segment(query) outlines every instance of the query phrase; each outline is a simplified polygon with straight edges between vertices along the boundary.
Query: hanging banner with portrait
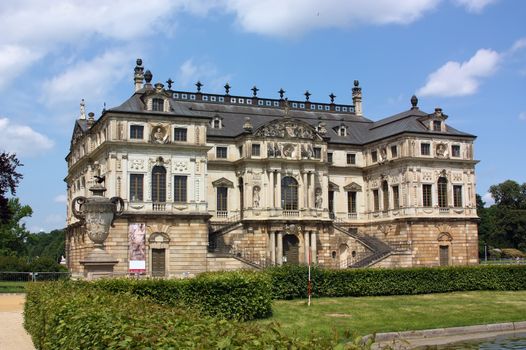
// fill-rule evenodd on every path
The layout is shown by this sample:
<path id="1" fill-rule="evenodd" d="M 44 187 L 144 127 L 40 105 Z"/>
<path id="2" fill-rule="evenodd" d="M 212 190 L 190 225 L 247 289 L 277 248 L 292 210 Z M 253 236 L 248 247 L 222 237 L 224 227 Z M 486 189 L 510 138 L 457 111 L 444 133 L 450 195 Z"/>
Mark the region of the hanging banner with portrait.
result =
<path id="1" fill-rule="evenodd" d="M 146 231 L 146 225 L 143 223 L 130 223 L 129 226 L 129 272 L 134 273 L 142 273 L 146 271 L 146 257 L 145 253 L 146 249 L 145 241 Z"/>

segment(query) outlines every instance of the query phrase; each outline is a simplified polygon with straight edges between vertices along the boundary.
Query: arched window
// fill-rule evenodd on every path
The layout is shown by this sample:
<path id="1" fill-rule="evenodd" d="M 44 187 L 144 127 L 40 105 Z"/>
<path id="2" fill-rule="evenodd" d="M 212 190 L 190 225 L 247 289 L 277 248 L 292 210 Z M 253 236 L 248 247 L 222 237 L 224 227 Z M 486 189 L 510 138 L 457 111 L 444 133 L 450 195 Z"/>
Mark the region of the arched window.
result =
<path id="1" fill-rule="evenodd" d="M 152 170 L 152 202 L 166 202 L 166 169 L 162 166 L 154 166 Z"/>
<path id="2" fill-rule="evenodd" d="M 447 179 L 444 177 L 440 177 L 437 182 L 438 197 L 438 201 L 439 207 L 444 208 L 448 207 L 447 188 Z"/>
<path id="3" fill-rule="evenodd" d="M 282 209 L 287 210 L 298 210 L 298 183 L 293 177 L 287 176 L 282 179 L 281 184 L 281 192 Z"/>
<path id="4" fill-rule="evenodd" d="M 383 181 L 382 184 L 383 203 L 383 211 L 387 211 L 389 208 L 389 190 L 387 181 Z"/>

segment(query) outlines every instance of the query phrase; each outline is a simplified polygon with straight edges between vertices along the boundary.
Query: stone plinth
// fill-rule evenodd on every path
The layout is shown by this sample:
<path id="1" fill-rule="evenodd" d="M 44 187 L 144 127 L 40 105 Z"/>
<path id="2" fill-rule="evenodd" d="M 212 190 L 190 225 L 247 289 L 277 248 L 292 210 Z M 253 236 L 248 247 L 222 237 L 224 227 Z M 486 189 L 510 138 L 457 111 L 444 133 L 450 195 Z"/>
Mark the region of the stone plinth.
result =
<path id="1" fill-rule="evenodd" d="M 80 263 L 84 268 L 84 277 L 88 280 L 93 280 L 104 277 L 111 277 L 113 274 L 114 266 L 119 262 L 104 250 L 100 248 L 95 248 L 87 257 L 86 259 L 80 261 Z"/>

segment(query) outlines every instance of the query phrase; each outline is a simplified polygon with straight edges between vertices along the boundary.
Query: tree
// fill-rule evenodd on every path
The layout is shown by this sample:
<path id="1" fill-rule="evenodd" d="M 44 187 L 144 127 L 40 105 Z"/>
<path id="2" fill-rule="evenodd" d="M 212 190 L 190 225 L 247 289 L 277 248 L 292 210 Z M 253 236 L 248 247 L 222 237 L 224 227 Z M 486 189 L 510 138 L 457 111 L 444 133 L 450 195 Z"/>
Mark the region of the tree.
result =
<path id="1" fill-rule="evenodd" d="M 3 151 L 0 155 L 0 223 L 5 223 L 8 221 L 12 214 L 9 209 L 7 194 L 16 195 L 16 188 L 19 182 L 22 178 L 22 175 L 16 171 L 16 167 L 22 166 L 21 162 L 16 158 L 15 154 L 9 154 Z"/>
<path id="2" fill-rule="evenodd" d="M 30 206 L 26 205 L 21 205 L 18 198 L 10 198 L 8 201 L 8 209 L 10 213 L 10 217 L 8 221 L 0 224 L 0 255 L 9 255 L 24 256 L 26 253 L 26 243 L 27 239 L 30 234 L 27 230 L 24 223 L 21 222 L 21 220 L 32 215 L 32 210 Z"/>
<path id="3" fill-rule="evenodd" d="M 526 209 L 526 182 L 520 185 L 516 182 L 512 180 L 507 180 L 500 184 L 491 186 L 489 191 L 494 199 L 496 205 L 500 207 L 504 207 L 516 209 Z"/>

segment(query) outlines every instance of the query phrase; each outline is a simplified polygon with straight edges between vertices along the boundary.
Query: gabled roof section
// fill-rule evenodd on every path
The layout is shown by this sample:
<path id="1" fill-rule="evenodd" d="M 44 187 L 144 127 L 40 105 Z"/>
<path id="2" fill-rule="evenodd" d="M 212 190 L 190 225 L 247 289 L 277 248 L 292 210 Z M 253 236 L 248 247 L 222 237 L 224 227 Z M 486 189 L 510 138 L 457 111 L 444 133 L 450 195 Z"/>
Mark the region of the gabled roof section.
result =
<path id="1" fill-rule="evenodd" d="M 82 119 L 77 119 L 75 123 L 71 139 L 70 146 L 70 150 L 71 150 L 73 146 L 86 132 L 89 128 L 87 121 L 88 120 Z"/>

